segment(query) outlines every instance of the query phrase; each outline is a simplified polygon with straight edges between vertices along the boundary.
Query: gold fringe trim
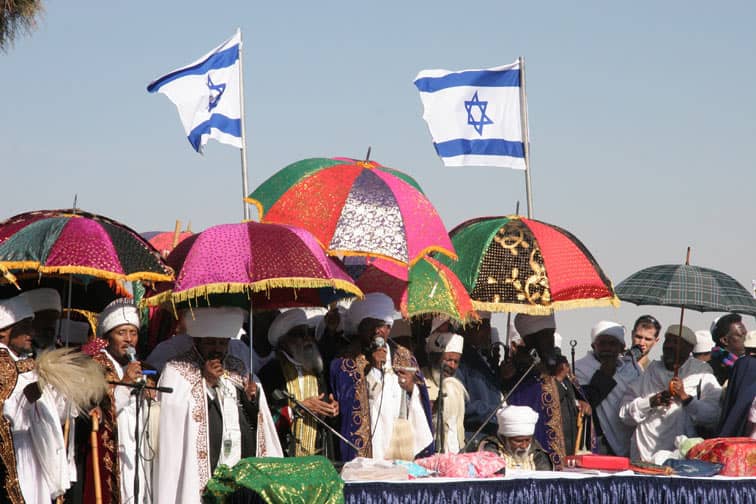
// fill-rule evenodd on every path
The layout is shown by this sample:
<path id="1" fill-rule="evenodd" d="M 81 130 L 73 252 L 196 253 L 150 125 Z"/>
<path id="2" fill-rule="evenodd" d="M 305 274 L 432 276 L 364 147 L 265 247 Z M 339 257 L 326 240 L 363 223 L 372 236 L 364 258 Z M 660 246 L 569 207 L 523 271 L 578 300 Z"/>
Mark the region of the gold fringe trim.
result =
<path id="1" fill-rule="evenodd" d="M 255 199 L 249 197 L 245 197 L 244 200 L 247 203 L 253 205 L 257 208 L 258 213 L 258 217 L 260 220 L 261 223 L 264 215 L 264 208 L 261 202 Z"/>
<path id="2" fill-rule="evenodd" d="M 16 262 L 6 262 L 2 263 L 2 268 L 24 270 L 31 269 L 43 274 L 76 274 L 87 275 L 106 280 L 137 281 L 169 282 L 174 280 L 173 270 L 166 266 L 167 270 L 172 272 L 169 274 L 165 274 L 149 272 L 138 272 L 126 275 L 105 270 L 94 268 L 78 266 L 42 266 L 39 262 L 27 261 L 20 261 Z"/>
<path id="3" fill-rule="evenodd" d="M 341 290 L 354 295 L 360 299 L 364 298 L 362 291 L 354 284 L 345 280 L 333 279 L 319 279 L 295 277 L 279 278 L 264 280 L 252 283 L 221 283 L 209 284 L 177 292 L 170 290 L 142 300 L 139 306 L 158 306 L 164 303 L 171 302 L 175 309 L 175 304 L 204 297 L 208 300 L 211 294 L 249 294 L 255 292 L 266 291 L 277 288 L 289 288 L 293 289 L 308 288 L 331 288 Z"/>
<path id="4" fill-rule="evenodd" d="M 434 245 L 425 248 L 411 259 L 409 265 L 412 266 L 416 263 L 421 260 L 426 256 L 434 252 L 440 253 L 446 256 L 455 261 L 458 261 L 458 256 L 455 252 L 439 246 Z"/>
<path id="5" fill-rule="evenodd" d="M 522 313 L 530 315 L 547 315 L 551 314 L 555 311 L 581 308 L 606 307 L 611 306 L 617 308 L 620 306 L 620 300 L 615 296 L 609 298 L 589 299 L 580 299 L 564 301 L 557 301 L 545 306 L 541 305 L 529 305 L 518 303 L 496 303 L 484 302 L 473 300 L 473 307 L 477 310 L 496 312 L 501 312 Z"/>
<path id="6" fill-rule="evenodd" d="M 84 317 L 89 325 L 92 331 L 92 337 L 89 339 L 92 340 L 97 339 L 98 314 L 94 312 L 82 309 L 70 308 L 64 308 L 63 313 L 64 315 L 69 312 L 78 314 Z"/>
<path id="7" fill-rule="evenodd" d="M 12 284 L 19 290 L 22 290 L 17 281 L 17 277 L 12 273 L 4 266 L 0 264 L 0 272 L 5 280 Z"/>
<path id="8" fill-rule="evenodd" d="M 597 299 L 582 299 L 563 301 L 559 301 L 552 303 L 553 310 L 563 310 L 580 308 L 601 307 L 606 307 L 611 306 L 618 309 L 620 305 L 620 299 L 616 296 Z"/>

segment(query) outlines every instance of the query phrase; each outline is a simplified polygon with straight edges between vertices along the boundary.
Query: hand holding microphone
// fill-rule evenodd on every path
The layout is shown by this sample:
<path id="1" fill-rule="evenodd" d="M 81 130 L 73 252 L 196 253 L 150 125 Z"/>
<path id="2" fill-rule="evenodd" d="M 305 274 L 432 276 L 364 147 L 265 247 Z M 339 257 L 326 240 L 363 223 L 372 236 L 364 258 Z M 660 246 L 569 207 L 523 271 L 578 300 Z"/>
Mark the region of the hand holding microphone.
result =
<path id="1" fill-rule="evenodd" d="M 144 378 L 142 374 L 142 369 L 141 362 L 138 361 L 136 357 L 136 351 L 133 346 L 128 346 L 125 352 L 129 362 L 125 370 L 124 375 L 125 381 L 133 383 L 143 382 Z"/>

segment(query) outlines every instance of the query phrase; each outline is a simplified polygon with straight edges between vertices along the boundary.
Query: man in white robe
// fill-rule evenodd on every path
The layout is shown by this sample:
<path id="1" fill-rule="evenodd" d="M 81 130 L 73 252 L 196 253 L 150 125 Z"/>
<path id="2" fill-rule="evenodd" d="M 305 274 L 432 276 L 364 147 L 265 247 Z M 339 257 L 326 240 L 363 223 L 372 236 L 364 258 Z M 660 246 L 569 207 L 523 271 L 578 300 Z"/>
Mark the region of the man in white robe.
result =
<path id="1" fill-rule="evenodd" d="M 200 503 L 203 491 L 215 468 L 221 464 L 232 466 L 246 455 L 282 457 L 281 448 L 262 388 L 256 379 L 250 380 L 247 370 L 241 361 L 228 354 L 228 341 L 241 330 L 245 313 L 237 308 L 198 308 L 185 315 L 186 332 L 194 338 L 194 345 L 189 351 L 167 363 L 158 385 L 173 388 L 173 393 L 160 393 L 161 409 L 159 447 L 154 477 L 155 501 L 161 503 Z M 254 408 L 255 399 L 259 407 Z"/>
<path id="2" fill-rule="evenodd" d="M 591 330 L 592 349 L 582 358 L 575 362 L 575 374 L 588 399 L 600 433 L 598 437 L 599 453 L 620 456 L 628 456 L 633 429 L 620 420 L 618 413 L 625 391 L 631 382 L 640 376 L 642 369 L 628 356 L 621 356 L 625 346 L 625 327 L 612 321 L 599 321 Z"/>
<path id="3" fill-rule="evenodd" d="M 11 443 L 3 437 L 3 450 L 14 449 L 15 467 L 7 467 L 11 459 L 3 452 L 7 472 L 5 485 L 10 495 L 11 502 L 16 499 L 8 486 L 15 475 L 24 500 L 27 504 L 47 504 L 56 497 L 63 494 L 70 485 L 66 452 L 58 409 L 57 399 L 49 388 L 39 389 L 33 358 L 28 358 L 32 351 L 32 342 L 34 331 L 32 322 L 34 314 L 28 301 L 19 296 L 0 302 L 0 358 L 7 363 L 13 361 L 13 368 L 3 365 L 2 379 L 5 386 L 15 383 L 9 396 L 2 402 L 3 426 L 6 435 L 8 428 L 12 435 Z"/>
<path id="4" fill-rule="evenodd" d="M 625 393 L 619 413 L 620 419 L 634 429 L 630 450 L 630 459 L 648 462 L 653 461 L 653 454 L 660 450 L 675 450 L 675 439 L 679 434 L 695 438 L 697 426 L 713 427 L 717 422 L 720 412 L 719 401 L 722 389 L 708 364 L 691 357 L 691 352 L 696 342 L 695 332 L 685 326 L 673 325 L 666 330 L 661 360 L 653 361 L 641 376 L 630 384 Z M 679 355 L 679 377 L 673 377 L 677 359 Z"/>
<path id="5" fill-rule="evenodd" d="M 422 369 L 428 386 L 429 398 L 433 405 L 433 423 L 436 434 L 436 447 L 439 452 L 448 453 L 458 453 L 465 443 L 464 419 L 465 405 L 468 395 L 464 385 L 454 376 L 459 364 L 463 350 L 464 341 L 461 335 L 449 332 L 437 332 L 432 331 L 426 342 L 426 352 L 429 357 L 430 367 Z M 443 421 L 443 429 L 439 429 L 439 404 L 443 405 L 442 417 Z M 439 390 L 440 384 L 443 388 L 443 393 L 439 402 Z M 443 447 L 439 442 L 443 436 Z"/>

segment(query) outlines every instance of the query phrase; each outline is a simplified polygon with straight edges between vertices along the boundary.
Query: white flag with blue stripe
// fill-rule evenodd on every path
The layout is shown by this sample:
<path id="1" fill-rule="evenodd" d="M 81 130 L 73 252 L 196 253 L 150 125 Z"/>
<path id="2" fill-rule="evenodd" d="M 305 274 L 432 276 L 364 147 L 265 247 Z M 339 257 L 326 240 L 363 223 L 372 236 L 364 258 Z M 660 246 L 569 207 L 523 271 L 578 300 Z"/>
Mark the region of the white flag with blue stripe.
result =
<path id="1" fill-rule="evenodd" d="M 520 65 L 518 61 L 512 64 L 488 69 L 454 71 L 442 70 L 424 70 L 419 73 L 414 82 L 419 91 L 424 108 L 424 118 L 428 125 L 437 152 L 446 166 L 498 166 L 525 169 L 525 163 L 521 116 L 520 91 Z"/>
<path id="2" fill-rule="evenodd" d="M 191 64 L 173 71 L 153 81 L 146 89 L 151 93 L 163 93 L 175 104 L 189 141 L 195 150 L 201 153 L 208 139 L 212 138 L 220 142 L 242 148 L 241 127 L 240 66 L 241 33 L 238 29 L 233 37 L 209 53 Z"/>

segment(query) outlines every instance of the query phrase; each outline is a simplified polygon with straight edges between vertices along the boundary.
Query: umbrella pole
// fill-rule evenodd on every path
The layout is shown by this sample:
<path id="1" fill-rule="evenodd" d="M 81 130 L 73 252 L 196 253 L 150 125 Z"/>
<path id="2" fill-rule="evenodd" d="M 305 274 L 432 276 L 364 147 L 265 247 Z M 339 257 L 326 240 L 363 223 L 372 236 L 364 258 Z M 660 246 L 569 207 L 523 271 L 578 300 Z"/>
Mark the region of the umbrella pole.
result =
<path id="1" fill-rule="evenodd" d="M 683 304 L 681 307 L 681 309 L 678 338 L 676 343 L 675 354 L 674 375 L 675 379 L 679 375 L 680 357 L 680 340 L 682 337 L 682 329 L 685 309 Z M 686 260 L 685 265 L 689 265 L 691 250 L 690 245 L 687 249 Z"/>
<path id="2" fill-rule="evenodd" d="M 177 219 L 175 223 L 174 232 L 172 243 L 172 248 L 171 250 L 175 248 L 178 244 L 180 236 L 181 230 L 181 224 L 180 220 Z"/>
<path id="3" fill-rule="evenodd" d="M 100 479 L 99 460 L 98 435 L 100 417 L 98 412 L 95 410 L 91 413 L 92 427 L 90 437 L 93 474 L 95 497 L 95 504 L 102 504 L 101 480 Z"/>

